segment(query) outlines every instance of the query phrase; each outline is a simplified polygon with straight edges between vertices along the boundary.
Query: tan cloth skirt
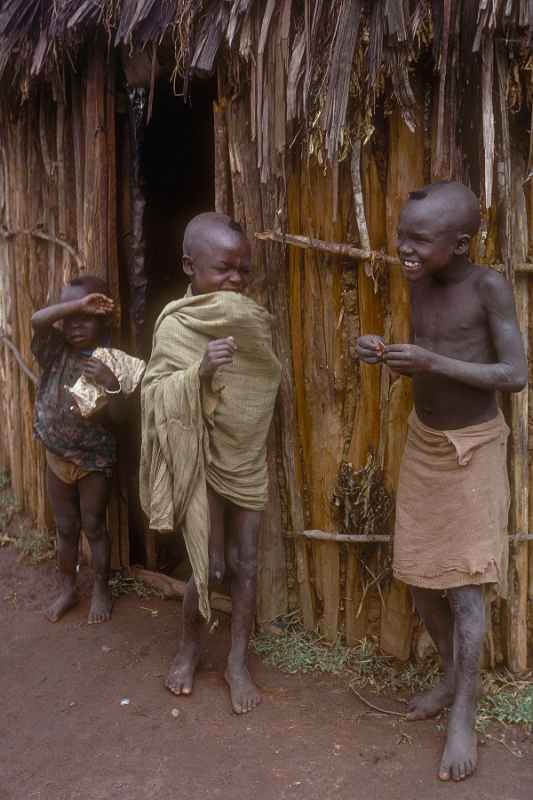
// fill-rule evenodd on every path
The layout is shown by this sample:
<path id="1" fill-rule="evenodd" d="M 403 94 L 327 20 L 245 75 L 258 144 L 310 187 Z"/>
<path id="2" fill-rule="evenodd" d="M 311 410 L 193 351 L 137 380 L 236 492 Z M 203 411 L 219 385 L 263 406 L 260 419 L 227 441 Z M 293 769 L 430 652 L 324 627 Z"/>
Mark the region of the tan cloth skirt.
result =
<path id="1" fill-rule="evenodd" d="M 506 447 L 509 430 L 501 413 L 488 422 L 456 430 L 440 431 L 424 425 L 413 410 L 409 418 L 408 435 L 401 466 L 397 498 L 393 567 L 394 576 L 409 585 L 440 590 L 467 585 L 494 584 L 497 593 L 505 597 L 507 588 L 509 486 L 506 462 Z"/>

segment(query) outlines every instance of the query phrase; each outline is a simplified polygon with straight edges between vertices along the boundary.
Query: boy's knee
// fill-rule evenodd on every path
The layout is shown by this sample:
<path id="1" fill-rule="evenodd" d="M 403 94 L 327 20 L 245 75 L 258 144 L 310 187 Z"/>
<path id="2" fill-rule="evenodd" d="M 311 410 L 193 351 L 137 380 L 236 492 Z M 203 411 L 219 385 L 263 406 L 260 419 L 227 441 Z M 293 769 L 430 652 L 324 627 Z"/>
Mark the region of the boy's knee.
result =
<path id="1" fill-rule="evenodd" d="M 84 513 L 82 520 L 82 524 L 85 535 L 89 541 L 98 539 L 105 535 L 105 519 L 102 515 L 89 513 Z"/>
<path id="2" fill-rule="evenodd" d="M 56 518 L 57 533 L 61 538 L 74 541 L 79 537 L 80 529 L 81 525 L 79 517 L 69 515 L 67 516 L 60 516 Z"/>
<path id="3" fill-rule="evenodd" d="M 248 558 L 240 558 L 236 559 L 235 563 L 232 567 L 233 574 L 241 580 L 246 581 L 252 581 L 256 579 L 257 573 L 257 559 L 253 556 Z"/>

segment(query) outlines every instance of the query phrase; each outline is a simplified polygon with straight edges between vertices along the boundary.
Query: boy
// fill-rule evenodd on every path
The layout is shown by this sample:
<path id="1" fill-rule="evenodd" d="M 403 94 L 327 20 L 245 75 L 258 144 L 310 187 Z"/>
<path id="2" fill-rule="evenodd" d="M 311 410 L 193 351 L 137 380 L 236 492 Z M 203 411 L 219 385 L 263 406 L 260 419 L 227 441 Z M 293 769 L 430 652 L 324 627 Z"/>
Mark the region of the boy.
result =
<path id="1" fill-rule="evenodd" d="M 111 617 L 112 601 L 109 585 L 110 543 L 105 524 L 106 510 L 110 492 L 112 468 L 116 458 L 116 442 L 108 422 L 115 421 L 120 410 L 121 392 L 120 384 L 111 370 L 91 354 L 107 335 L 106 322 L 114 307 L 105 283 L 95 276 L 86 275 L 74 279 L 62 289 L 59 303 L 41 309 L 32 316 L 33 337 L 32 350 L 42 371 L 35 404 L 34 433 L 46 448 L 48 494 L 56 523 L 58 563 L 61 577 L 61 593 L 45 614 L 50 622 L 56 622 L 78 602 L 76 578 L 80 529 L 84 530 L 90 544 L 95 575 L 95 580 L 88 619 L 89 624 L 105 622 Z M 93 417 L 82 418 L 67 390 L 83 374 L 90 381 L 103 387 L 110 401 L 106 409 Z"/>
<path id="2" fill-rule="evenodd" d="M 256 609 L 256 543 L 261 514 L 268 497 L 266 442 L 280 379 L 280 366 L 271 346 L 271 318 L 266 310 L 244 295 L 251 269 L 251 247 L 240 226 L 225 215 L 204 212 L 193 219 L 186 228 L 183 244 L 183 268 L 191 283 L 185 297 L 166 306 L 155 325 L 152 354 L 142 383 L 141 396 L 143 426 L 140 481 L 141 502 L 154 530 L 182 530 L 193 572 L 184 596 L 182 644 L 166 678 L 167 689 L 178 695 L 190 695 L 209 616 L 208 591 L 228 573 L 231 577 L 232 611 L 231 646 L 225 677 L 229 686 L 233 711 L 238 714 L 250 712 L 262 699 L 247 670 L 247 651 Z"/>
<path id="3" fill-rule="evenodd" d="M 413 378 L 414 410 L 411 415 L 398 488 L 393 566 L 394 576 L 410 585 L 415 605 L 442 657 L 445 676 L 434 689 L 410 701 L 409 719 L 427 719 L 450 705 L 447 738 L 438 774 L 441 780 L 462 780 L 474 772 L 477 761 L 477 743 L 474 729 L 479 688 L 479 662 L 485 630 L 484 586 L 496 585 L 502 595 L 505 591 L 507 564 L 507 519 L 509 495 L 506 467 L 506 442 L 509 431 L 497 406 L 496 392 L 519 392 L 527 383 L 527 366 L 510 284 L 495 271 L 472 264 L 468 258 L 469 242 L 480 226 L 479 203 L 471 191 L 459 183 L 443 181 L 411 193 L 400 215 L 397 246 L 403 272 L 410 285 L 412 344 L 385 344 L 379 336 L 362 336 L 358 341 L 358 356 L 367 363 L 382 361 L 395 371 Z"/>

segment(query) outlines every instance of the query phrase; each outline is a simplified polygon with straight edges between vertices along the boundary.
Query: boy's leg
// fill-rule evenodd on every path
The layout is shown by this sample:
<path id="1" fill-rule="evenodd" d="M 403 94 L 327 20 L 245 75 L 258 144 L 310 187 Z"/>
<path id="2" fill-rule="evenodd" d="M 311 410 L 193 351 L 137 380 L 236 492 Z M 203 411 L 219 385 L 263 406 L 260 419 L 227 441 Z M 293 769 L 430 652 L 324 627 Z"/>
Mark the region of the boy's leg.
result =
<path id="1" fill-rule="evenodd" d="M 251 678 L 247 665 L 248 648 L 256 611 L 257 563 L 257 535 L 262 513 L 230 505 L 227 522 L 230 538 L 228 544 L 228 565 L 231 571 L 232 610 L 231 645 L 225 676 L 230 688 L 233 711 L 238 714 L 246 713 L 256 707 L 261 701 L 261 695 Z"/>
<path id="2" fill-rule="evenodd" d="M 103 472 L 92 472 L 78 482 L 80 501 L 81 523 L 90 545 L 95 579 L 88 620 L 89 624 L 101 623 L 110 619 L 112 607 L 112 597 L 109 585 L 110 559 L 110 541 L 106 525 L 106 511 L 111 488 L 111 481 Z"/>
<path id="3" fill-rule="evenodd" d="M 479 694 L 481 652 L 485 633 L 485 605 L 482 586 L 466 586 L 447 590 L 454 619 L 455 689 L 455 698 L 448 718 L 447 739 L 439 771 L 439 777 L 443 780 L 461 780 L 473 774 L 477 764 L 477 739 L 475 731 L 476 712 Z"/>
<path id="4" fill-rule="evenodd" d="M 76 572 L 78 560 L 78 548 L 80 529 L 80 520 L 79 499 L 77 486 L 63 483 L 48 466 L 47 471 L 47 481 L 48 495 L 54 515 L 57 531 L 57 557 L 61 578 L 61 591 L 58 597 L 45 613 L 46 617 L 52 622 L 57 622 L 71 608 L 79 601 L 76 589 Z"/>
<path id="5" fill-rule="evenodd" d="M 441 591 L 410 586 L 411 592 L 417 611 L 434 642 L 442 659 L 444 674 L 442 679 L 437 685 L 427 692 L 417 695 L 411 699 L 408 708 L 407 718 L 411 720 L 425 719 L 436 715 L 445 707 L 453 702 L 455 687 L 453 637 L 454 633 L 454 618 L 448 600 Z"/>
<path id="6" fill-rule="evenodd" d="M 199 610 L 199 599 L 194 579 L 192 576 L 188 581 L 183 600 L 183 621 L 182 640 L 177 655 L 172 663 L 164 685 L 173 693 L 179 695 L 188 695 L 192 693 L 194 675 L 200 656 L 202 644 L 206 631 L 206 623 Z M 209 585 L 223 581 L 225 570 L 224 547 L 224 525 L 225 503 L 209 486 L 207 492 L 209 508 L 210 529 L 209 538 Z"/>

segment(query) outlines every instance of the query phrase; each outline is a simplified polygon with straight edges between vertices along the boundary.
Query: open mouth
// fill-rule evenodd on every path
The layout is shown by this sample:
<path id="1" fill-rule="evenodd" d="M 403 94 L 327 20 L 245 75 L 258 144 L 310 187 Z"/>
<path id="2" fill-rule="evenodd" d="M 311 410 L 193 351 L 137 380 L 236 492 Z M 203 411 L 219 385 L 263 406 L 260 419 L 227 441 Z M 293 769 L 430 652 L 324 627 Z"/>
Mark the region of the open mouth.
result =
<path id="1" fill-rule="evenodd" d="M 406 274 L 414 274 L 419 272 L 422 268 L 422 264 L 418 261 L 407 259 L 402 259 L 402 265 Z"/>

